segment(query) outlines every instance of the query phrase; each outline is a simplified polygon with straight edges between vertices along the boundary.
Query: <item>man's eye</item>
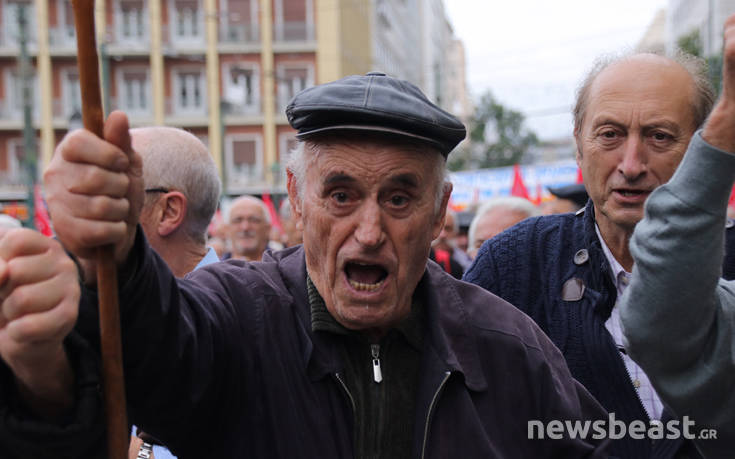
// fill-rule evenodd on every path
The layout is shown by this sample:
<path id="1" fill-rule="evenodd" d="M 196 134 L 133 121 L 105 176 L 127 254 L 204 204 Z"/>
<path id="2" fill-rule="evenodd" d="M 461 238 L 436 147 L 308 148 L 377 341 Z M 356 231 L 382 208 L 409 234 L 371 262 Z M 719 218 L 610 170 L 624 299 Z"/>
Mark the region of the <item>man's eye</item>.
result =
<path id="1" fill-rule="evenodd" d="M 606 138 L 611 139 L 615 138 L 617 135 L 618 134 L 614 131 L 605 131 L 601 133 L 602 136 Z"/>
<path id="2" fill-rule="evenodd" d="M 659 132 L 653 134 L 653 138 L 658 141 L 662 141 L 667 140 L 671 138 L 671 136 L 665 133 Z"/>
<path id="3" fill-rule="evenodd" d="M 400 207 L 406 205 L 408 202 L 408 198 L 405 196 L 399 195 L 395 195 L 390 198 L 390 202 L 393 206 Z"/>
<path id="4" fill-rule="evenodd" d="M 343 203 L 347 202 L 348 198 L 348 197 L 347 193 L 343 192 L 336 192 L 332 194 L 332 198 L 337 202 L 339 203 Z"/>

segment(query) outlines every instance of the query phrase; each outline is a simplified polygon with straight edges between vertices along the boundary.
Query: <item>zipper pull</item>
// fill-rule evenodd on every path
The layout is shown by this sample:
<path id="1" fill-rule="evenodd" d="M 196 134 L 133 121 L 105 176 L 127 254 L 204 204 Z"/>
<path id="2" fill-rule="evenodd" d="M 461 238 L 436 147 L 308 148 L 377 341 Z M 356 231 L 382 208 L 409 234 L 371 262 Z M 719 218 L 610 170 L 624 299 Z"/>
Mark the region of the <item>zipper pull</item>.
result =
<path id="1" fill-rule="evenodd" d="M 371 344 L 371 351 L 373 359 L 372 362 L 373 365 L 374 381 L 379 384 L 382 380 L 382 374 L 379 356 L 380 346 L 379 344 Z"/>

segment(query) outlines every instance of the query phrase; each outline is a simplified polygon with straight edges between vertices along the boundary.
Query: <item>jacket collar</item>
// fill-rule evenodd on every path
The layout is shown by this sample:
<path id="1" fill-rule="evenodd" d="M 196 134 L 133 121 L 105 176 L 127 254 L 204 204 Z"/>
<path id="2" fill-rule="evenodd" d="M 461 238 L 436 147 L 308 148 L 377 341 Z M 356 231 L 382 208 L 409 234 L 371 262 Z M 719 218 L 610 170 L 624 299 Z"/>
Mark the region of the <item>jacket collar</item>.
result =
<path id="1" fill-rule="evenodd" d="M 454 287 L 455 280 L 434 263 L 427 263 L 427 267 L 417 287 L 416 294 L 421 296 L 420 300 L 426 311 L 426 330 L 424 340 L 424 349 L 423 363 L 429 366 L 463 374 L 467 387 L 478 392 L 486 389 L 487 385 L 480 362 L 476 341 L 470 332 L 474 329 L 468 321 L 467 314 L 458 293 Z M 330 333 L 313 333 L 311 326 L 311 314 L 307 293 L 305 257 L 303 247 L 299 246 L 268 255 L 268 257 L 278 262 L 281 275 L 288 290 L 293 299 L 292 303 L 298 324 L 299 339 L 302 340 L 302 362 L 311 380 L 318 380 L 328 375 L 342 371 L 343 367 L 337 345 L 338 336 Z"/>

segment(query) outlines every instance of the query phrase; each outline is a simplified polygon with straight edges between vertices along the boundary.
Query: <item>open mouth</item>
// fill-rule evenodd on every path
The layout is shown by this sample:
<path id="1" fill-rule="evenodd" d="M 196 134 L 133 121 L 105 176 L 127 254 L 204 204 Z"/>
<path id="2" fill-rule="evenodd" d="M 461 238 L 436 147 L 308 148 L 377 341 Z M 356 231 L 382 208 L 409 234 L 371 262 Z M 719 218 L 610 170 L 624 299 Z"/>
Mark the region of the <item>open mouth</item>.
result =
<path id="1" fill-rule="evenodd" d="M 348 281 L 352 287 L 359 291 L 364 291 L 369 292 L 378 290 L 389 273 L 380 265 L 368 264 L 354 262 L 350 262 L 345 265 L 344 271 Z"/>

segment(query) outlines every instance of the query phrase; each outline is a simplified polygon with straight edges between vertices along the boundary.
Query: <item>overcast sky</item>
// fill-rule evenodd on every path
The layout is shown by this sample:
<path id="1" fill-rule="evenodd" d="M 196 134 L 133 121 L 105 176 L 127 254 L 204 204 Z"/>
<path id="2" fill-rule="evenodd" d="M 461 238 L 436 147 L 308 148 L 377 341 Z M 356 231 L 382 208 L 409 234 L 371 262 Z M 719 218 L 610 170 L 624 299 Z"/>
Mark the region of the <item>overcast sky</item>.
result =
<path id="1" fill-rule="evenodd" d="M 502 102 L 526 113 L 529 126 L 543 138 L 554 138 L 571 135 L 571 117 L 569 113 L 576 87 L 585 72 L 599 55 L 632 48 L 639 41 L 658 10 L 666 6 L 667 0 L 444 0 L 446 10 L 456 34 L 465 43 L 468 84 L 475 100 L 488 89 Z"/>

